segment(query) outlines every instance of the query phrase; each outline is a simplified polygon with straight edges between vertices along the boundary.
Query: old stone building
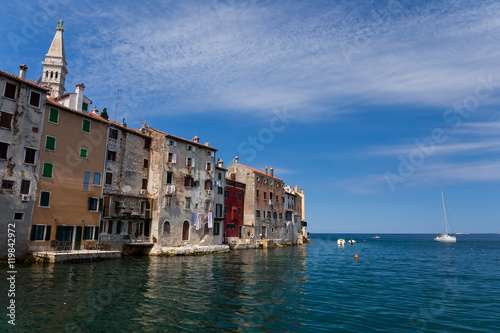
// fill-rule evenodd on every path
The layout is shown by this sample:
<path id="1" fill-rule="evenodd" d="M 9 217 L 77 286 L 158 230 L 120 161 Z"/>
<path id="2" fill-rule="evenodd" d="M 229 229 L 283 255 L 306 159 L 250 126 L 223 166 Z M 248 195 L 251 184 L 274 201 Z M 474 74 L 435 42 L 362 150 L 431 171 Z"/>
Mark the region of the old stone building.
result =
<path id="1" fill-rule="evenodd" d="M 201 145 L 198 136 L 191 140 L 181 138 L 150 128 L 152 136 L 151 177 L 148 188 L 154 201 L 153 207 L 152 234 L 157 240 L 154 251 L 161 251 L 161 247 L 176 247 L 184 245 L 210 245 L 214 243 L 214 198 L 213 189 L 215 170 L 215 154 L 217 150 L 206 143 Z"/>
<path id="2" fill-rule="evenodd" d="M 287 224 L 284 218 L 284 184 L 282 180 L 274 176 L 274 171 L 272 167 L 269 169 L 266 167 L 264 172 L 244 165 L 239 163 L 237 156 L 234 162 L 228 168 L 228 174 L 235 173 L 235 180 L 245 184 L 246 186 L 246 191 L 244 207 L 245 212 L 244 216 L 243 237 L 253 240 L 265 239 L 269 239 L 276 243 L 294 243 L 293 228 L 292 224 Z"/>
<path id="3" fill-rule="evenodd" d="M 149 173 L 151 162 L 151 138 L 147 133 L 127 127 L 125 123 L 119 124 L 110 122 L 107 138 L 106 161 L 103 178 L 104 182 L 103 208 L 101 222 L 101 240 L 111 240 L 128 243 L 145 242 L 151 242 L 151 201 L 148 196 Z"/>
<path id="4" fill-rule="evenodd" d="M 213 186 L 214 202 L 214 212 L 213 217 L 214 221 L 213 230 L 213 244 L 222 244 L 224 235 L 224 208 L 225 198 L 226 178 L 226 174 L 227 170 L 223 166 L 223 161 L 219 159 L 215 168 L 215 177 Z"/>
<path id="5" fill-rule="evenodd" d="M 0 178 L 1 182 L 0 195 L 0 206 L 2 211 L 0 215 L 0 258 L 5 258 L 8 254 L 9 244 L 15 244 L 15 259 L 21 260 L 27 257 L 30 225 L 38 185 L 40 166 L 40 144 L 42 140 L 47 91 L 40 86 L 25 79 L 27 66 L 21 65 L 19 77 L 0 70 Z M 12 236 L 13 240 L 9 241 L 9 232 Z M 43 233 L 39 237 L 46 237 Z"/>

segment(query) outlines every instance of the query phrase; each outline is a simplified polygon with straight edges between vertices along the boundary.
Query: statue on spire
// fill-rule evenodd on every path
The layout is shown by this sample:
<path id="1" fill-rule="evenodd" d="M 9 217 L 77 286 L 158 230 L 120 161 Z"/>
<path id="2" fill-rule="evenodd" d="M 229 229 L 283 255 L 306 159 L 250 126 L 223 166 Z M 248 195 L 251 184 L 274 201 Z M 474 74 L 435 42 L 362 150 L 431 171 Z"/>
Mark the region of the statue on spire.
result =
<path id="1" fill-rule="evenodd" d="M 64 23 L 63 19 L 59 19 L 57 24 L 57 28 L 62 28 Z"/>

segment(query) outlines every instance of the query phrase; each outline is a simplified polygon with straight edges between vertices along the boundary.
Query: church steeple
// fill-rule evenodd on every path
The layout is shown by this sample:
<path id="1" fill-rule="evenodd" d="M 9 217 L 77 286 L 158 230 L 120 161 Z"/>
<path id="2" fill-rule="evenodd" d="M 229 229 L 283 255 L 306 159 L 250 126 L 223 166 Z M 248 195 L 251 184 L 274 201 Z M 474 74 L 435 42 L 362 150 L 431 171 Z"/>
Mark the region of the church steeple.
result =
<path id="1" fill-rule="evenodd" d="M 56 32 L 49 50 L 45 57 L 45 61 L 42 62 L 43 68 L 42 80 L 41 85 L 49 87 L 51 92 L 50 91 L 51 98 L 58 99 L 65 93 L 65 78 L 68 72 L 66 67 L 67 65 L 65 58 L 63 35 L 64 30 L 62 27 L 64 23 L 62 19 L 59 20 L 56 28 Z"/>

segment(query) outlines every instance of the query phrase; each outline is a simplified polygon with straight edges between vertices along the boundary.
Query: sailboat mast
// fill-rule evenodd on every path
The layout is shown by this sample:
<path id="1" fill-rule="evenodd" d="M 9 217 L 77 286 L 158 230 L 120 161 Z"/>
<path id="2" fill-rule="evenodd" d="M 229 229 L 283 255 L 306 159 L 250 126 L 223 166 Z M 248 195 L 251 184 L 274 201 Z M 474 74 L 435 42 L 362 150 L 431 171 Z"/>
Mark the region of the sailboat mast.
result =
<path id="1" fill-rule="evenodd" d="M 446 211 L 444 200 L 443 191 L 441 191 L 441 192 L 443 207 L 445 222 L 446 234 L 448 234 L 447 224 Z"/>

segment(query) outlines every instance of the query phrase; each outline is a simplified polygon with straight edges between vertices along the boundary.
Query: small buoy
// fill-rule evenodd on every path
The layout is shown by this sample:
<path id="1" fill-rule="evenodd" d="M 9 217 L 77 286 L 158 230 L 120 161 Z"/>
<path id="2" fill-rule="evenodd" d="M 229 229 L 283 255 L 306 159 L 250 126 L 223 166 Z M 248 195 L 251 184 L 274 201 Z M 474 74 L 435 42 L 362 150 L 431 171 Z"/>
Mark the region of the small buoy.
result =
<path id="1" fill-rule="evenodd" d="M 357 253 L 356 253 L 354 257 L 356 259 L 360 258 L 359 257 Z"/>

